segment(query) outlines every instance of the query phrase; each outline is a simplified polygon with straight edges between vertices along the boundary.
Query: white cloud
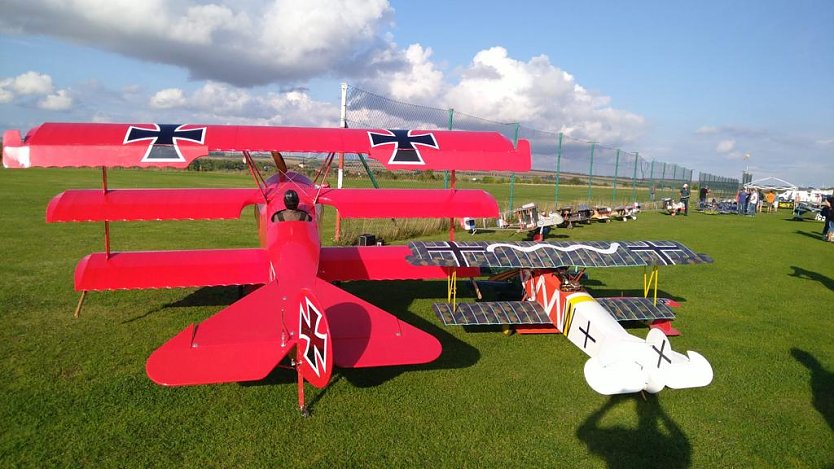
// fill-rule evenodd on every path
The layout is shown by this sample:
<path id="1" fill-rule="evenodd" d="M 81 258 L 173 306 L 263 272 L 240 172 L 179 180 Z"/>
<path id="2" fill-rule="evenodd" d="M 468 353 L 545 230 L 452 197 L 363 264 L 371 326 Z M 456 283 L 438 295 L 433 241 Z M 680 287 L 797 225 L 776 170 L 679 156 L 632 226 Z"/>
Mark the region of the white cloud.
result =
<path id="1" fill-rule="evenodd" d="M 29 71 L 18 76 L 11 80 L 7 88 L 19 95 L 44 95 L 52 92 L 53 88 L 52 79 L 49 75 L 37 73 L 33 71 Z"/>
<path id="2" fill-rule="evenodd" d="M 54 111 L 65 111 L 70 109 L 73 104 L 73 99 L 66 90 L 59 90 L 54 93 L 49 95 L 38 101 L 38 107 L 45 110 Z"/>
<path id="3" fill-rule="evenodd" d="M 727 140 L 723 140 L 718 143 L 716 147 L 716 152 L 721 153 L 729 153 L 734 150 L 736 143 L 734 139 L 729 139 Z"/>
<path id="4" fill-rule="evenodd" d="M 51 76 L 33 71 L 29 71 L 14 77 L 0 79 L 0 104 L 17 102 L 31 105 L 37 98 L 36 107 L 48 111 L 65 111 L 71 108 L 73 104 L 73 99 L 68 90 L 64 89 L 55 90 Z"/>
<path id="5" fill-rule="evenodd" d="M 359 87 L 390 96 L 395 100 L 425 105 L 437 108 L 453 108 L 457 111 L 497 122 L 519 122 L 528 127 L 555 132 L 563 132 L 572 137 L 616 144 L 632 141 L 642 133 L 645 126 L 645 119 L 638 115 L 613 108 L 609 97 L 592 94 L 576 82 L 573 76 L 551 64 L 549 58 L 542 55 L 525 62 L 510 57 L 505 48 L 497 47 L 479 51 L 469 65 L 459 71 L 459 80 L 454 84 L 446 84 L 444 75 L 430 60 L 431 50 L 416 44 L 409 47 L 402 55 L 408 66 L 397 72 L 361 81 Z"/>
<path id="6" fill-rule="evenodd" d="M 244 1 L 218 0 L 210 3 L 196 0 L 77 0 L 64 2 L 53 0 L 6 0 L 0 20 L 0 31 L 53 36 L 142 60 L 179 66 L 189 70 L 192 77 L 248 86 L 272 83 L 292 83 L 327 74 L 355 76 L 379 69 L 396 70 L 401 64 L 384 32 L 394 12 L 386 0 L 254 0 Z"/>
<path id="7" fill-rule="evenodd" d="M 182 107 L 186 104 L 186 100 L 182 89 L 176 88 L 167 88 L 157 92 L 150 98 L 149 103 L 150 107 L 156 109 L 166 109 Z"/>

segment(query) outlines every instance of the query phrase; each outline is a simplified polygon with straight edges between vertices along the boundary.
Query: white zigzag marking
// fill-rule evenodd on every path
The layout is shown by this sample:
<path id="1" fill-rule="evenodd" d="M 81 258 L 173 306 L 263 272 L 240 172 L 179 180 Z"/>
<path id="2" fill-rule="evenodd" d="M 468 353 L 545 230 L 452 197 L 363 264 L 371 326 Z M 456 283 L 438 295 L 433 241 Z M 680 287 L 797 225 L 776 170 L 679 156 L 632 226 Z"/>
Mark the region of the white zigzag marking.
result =
<path id="1" fill-rule="evenodd" d="M 487 246 L 486 251 L 492 253 L 499 247 L 504 247 L 527 253 L 533 252 L 537 250 L 546 248 L 553 249 L 563 252 L 572 252 L 581 249 L 593 251 L 602 254 L 613 254 L 619 249 L 620 244 L 615 242 L 610 244 L 609 248 L 603 249 L 582 244 L 576 244 L 566 247 L 561 247 L 549 244 L 538 244 L 527 247 L 504 243 L 497 243 Z"/>

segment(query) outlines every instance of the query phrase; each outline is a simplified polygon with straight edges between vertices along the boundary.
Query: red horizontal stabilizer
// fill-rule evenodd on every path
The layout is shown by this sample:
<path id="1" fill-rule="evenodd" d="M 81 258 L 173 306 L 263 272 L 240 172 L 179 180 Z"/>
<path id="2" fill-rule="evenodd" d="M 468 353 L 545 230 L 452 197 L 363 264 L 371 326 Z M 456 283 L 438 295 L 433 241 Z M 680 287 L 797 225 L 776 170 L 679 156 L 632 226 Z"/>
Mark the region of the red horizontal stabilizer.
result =
<path id="1" fill-rule="evenodd" d="M 285 328 L 280 307 L 282 294 L 274 282 L 264 286 L 197 325 L 191 325 L 153 352 L 146 362 L 146 371 L 151 380 L 159 384 L 169 386 L 190 385 L 259 380 L 265 378 L 288 352 L 296 341 L 290 340 L 289 330 Z"/>
<path id="2" fill-rule="evenodd" d="M 109 257 L 102 253 L 90 254 L 81 260 L 75 269 L 75 289 L 81 291 L 91 290 L 138 289 L 237 285 L 263 284 L 269 281 L 269 260 L 265 251 L 257 248 L 249 249 L 188 250 L 170 251 L 122 252 L 111 253 Z"/>
<path id="3" fill-rule="evenodd" d="M 448 275 L 448 268 L 436 266 L 418 266 L 408 263 L 405 258 L 410 255 L 410 249 L 406 246 L 368 246 L 366 247 L 322 247 L 321 253 L 318 276 L 326 281 L 374 280 L 400 280 L 445 279 Z M 480 268 L 462 268 L 456 268 L 458 277 L 475 277 L 480 275 Z"/>
<path id="4" fill-rule="evenodd" d="M 323 204 L 333 206 L 338 209 L 340 216 L 344 218 L 439 218 L 464 217 L 499 217 L 499 208 L 497 202 L 488 192 L 481 190 L 404 189 L 325 189 L 319 194 L 318 201 Z"/>
<path id="5" fill-rule="evenodd" d="M 206 156 L 211 151 L 272 151 L 328 153 L 337 152 L 367 154 L 390 169 L 429 170 L 478 170 L 529 171 L 531 163 L 529 142 L 520 139 L 516 149 L 512 142 L 497 132 L 431 130 L 391 131 L 383 129 L 363 129 L 239 126 L 188 124 L 175 125 L 165 124 L 46 123 L 31 130 L 23 141 L 18 130 L 4 133 L 3 164 L 9 168 L 50 167 L 156 167 L 165 166 L 183 168 L 199 157 Z"/>
<path id="6" fill-rule="evenodd" d="M 246 206 L 264 201 L 259 189 L 120 189 L 105 192 L 101 190 L 69 190 L 55 196 L 47 206 L 47 222 L 104 221 L 177 220 L 194 219 L 235 219 L 239 217 L 242 209 Z"/>
<path id="7" fill-rule="evenodd" d="M 333 355 L 335 365 L 344 368 L 351 368 L 419 364 L 431 362 L 439 356 L 442 350 L 441 345 L 435 337 L 417 328 L 399 320 L 394 316 L 324 281 L 316 279 L 316 294 L 326 310 L 326 314 L 334 344 Z"/>

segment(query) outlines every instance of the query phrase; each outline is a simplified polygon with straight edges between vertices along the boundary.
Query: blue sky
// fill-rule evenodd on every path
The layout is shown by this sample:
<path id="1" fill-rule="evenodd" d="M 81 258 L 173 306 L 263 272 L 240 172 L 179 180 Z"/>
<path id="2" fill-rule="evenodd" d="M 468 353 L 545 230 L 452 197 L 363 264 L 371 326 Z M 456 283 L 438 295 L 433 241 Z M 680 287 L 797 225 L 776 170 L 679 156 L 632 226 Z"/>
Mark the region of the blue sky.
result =
<path id="1" fill-rule="evenodd" d="M 44 121 L 180 121 L 278 125 L 334 125 L 338 118 L 339 85 L 341 81 L 403 101 L 456 110 L 498 121 L 520 121 L 527 126 L 602 143 L 721 176 L 736 177 L 748 164 L 755 177 L 776 176 L 802 185 L 834 186 L 834 1 L 669 2 L 480 2 L 352 0 L 246 0 L 234 2 L 219 0 L 79 0 L 58 5 L 44 0 L 9 0 L 0 19 L 0 128 L 27 129 Z"/>

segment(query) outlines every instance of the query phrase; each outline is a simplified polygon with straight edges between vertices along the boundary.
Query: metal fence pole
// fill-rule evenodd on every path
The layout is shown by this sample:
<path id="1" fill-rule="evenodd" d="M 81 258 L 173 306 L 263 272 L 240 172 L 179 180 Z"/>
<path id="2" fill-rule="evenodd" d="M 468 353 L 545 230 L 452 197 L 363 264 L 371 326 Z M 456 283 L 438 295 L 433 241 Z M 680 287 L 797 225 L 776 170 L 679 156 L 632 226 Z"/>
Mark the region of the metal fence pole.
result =
<path id="1" fill-rule="evenodd" d="M 632 180 L 632 202 L 636 202 L 637 200 L 636 186 L 637 182 L 637 170 L 639 163 L 639 152 L 635 152 L 635 159 Z"/>
<path id="2" fill-rule="evenodd" d="M 612 204 L 616 204 L 617 181 L 618 175 L 619 160 L 620 154 L 620 149 L 617 149 L 616 153 L 615 164 L 615 172 L 613 182 L 612 200 Z"/>
<path id="3" fill-rule="evenodd" d="M 508 210 L 512 211 L 513 207 L 514 189 L 515 174 L 511 172 L 510 179 L 510 186 L 509 201 L 509 205 Z M 520 123 L 515 123 L 515 128 L 513 142 L 514 145 L 517 149 L 518 143 L 518 138 L 520 126 Z"/>
<path id="4" fill-rule="evenodd" d="M 590 142 L 592 143 L 591 147 L 590 162 L 589 168 L 588 185 L 588 195 L 587 197 L 588 201 L 589 206 L 591 202 L 592 192 L 592 183 L 593 169 L 593 165 L 595 146 L 595 142 Z"/>
<path id="5" fill-rule="evenodd" d="M 562 145 L 563 135 L 561 131 L 559 134 L 557 150 L 556 172 L 554 194 L 554 210 L 556 210 L 558 206 L 558 201 L 560 181 L 560 166 L 562 151 Z"/>

